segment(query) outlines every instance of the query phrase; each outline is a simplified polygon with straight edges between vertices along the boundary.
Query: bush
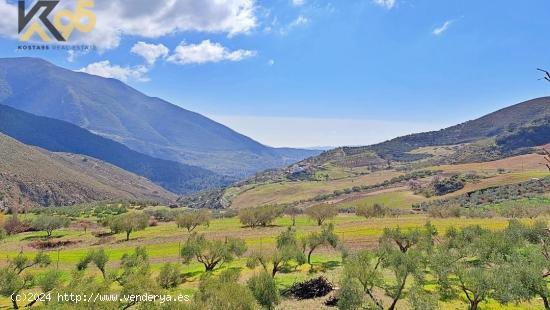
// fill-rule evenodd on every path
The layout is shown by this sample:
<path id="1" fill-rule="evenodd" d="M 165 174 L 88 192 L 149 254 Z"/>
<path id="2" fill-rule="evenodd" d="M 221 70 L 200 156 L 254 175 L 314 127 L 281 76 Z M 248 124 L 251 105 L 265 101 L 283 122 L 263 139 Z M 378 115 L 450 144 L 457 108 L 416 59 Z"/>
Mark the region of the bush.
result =
<path id="1" fill-rule="evenodd" d="M 437 218 L 449 218 L 453 217 L 457 218 L 461 216 L 462 212 L 461 208 L 458 206 L 433 206 L 428 209 L 428 214 L 430 217 Z"/>
<path id="2" fill-rule="evenodd" d="M 270 274 L 264 271 L 259 274 L 252 277 L 247 283 L 248 288 L 251 290 L 252 294 L 258 302 L 262 306 L 267 309 L 274 309 L 275 305 L 279 304 L 280 300 L 280 296 L 274 279 Z"/>
<path id="3" fill-rule="evenodd" d="M 446 195 L 446 194 L 454 192 L 464 188 L 464 183 L 460 180 L 459 180 L 457 176 L 454 176 L 448 179 L 434 181 L 432 185 L 435 193 L 435 195 L 440 196 Z"/>
<path id="4" fill-rule="evenodd" d="M 5 231 L 8 235 L 13 235 L 24 232 L 32 230 L 32 226 L 26 221 L 21 221 L 15 213 L 14 215 L 10 216 L 4 223 L 3 227 Z"/>
<path id="5" fill-rule="evenodd" d="M 162 267 L 158 276 L 157 281 L 160 287 L 167 289 L 174 288 L 178 286 L 181 282 L 181 278 L 179 266 L 175 264 L 166 263 Z"/>
<path id="6" fill-rule="evenodd" d="M 218 278 L 208 274 L 202 278 L 197 292 L 194 296 L 194 305 L 193 309 L 202 309 L 223 310 L 227 309 L 238 310 L 250 310 L 257 309 L 257 304 L 254 297 L 248 288 L 238 283 L 239 276 L 239 272 L 233 269 L 229 269 L 222 272 Z"/>

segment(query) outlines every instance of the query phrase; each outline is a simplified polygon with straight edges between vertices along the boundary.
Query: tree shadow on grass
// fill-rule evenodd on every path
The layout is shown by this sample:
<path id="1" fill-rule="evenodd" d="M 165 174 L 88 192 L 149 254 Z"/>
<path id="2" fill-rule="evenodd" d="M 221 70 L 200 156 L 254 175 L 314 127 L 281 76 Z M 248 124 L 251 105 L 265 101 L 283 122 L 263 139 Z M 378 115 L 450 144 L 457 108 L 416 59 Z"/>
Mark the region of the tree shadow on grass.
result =
<path id="1" fill-rule="evenodd" d="M 60 235 L 48 237 L 48 236 L 44 234 L 45 235 L 38 235 L 28 236 L 21 239 L 21 241 L 28 241 L 43 240 L 43 241 L 56 239 L 64 237 L 64 235 Z"/>
<path id="2" fill-rule="evenodd" d="M 324 273 L 328 271 L 333 270 L 341 266 L 341 262 L 339 261 L 327 261 L 319 264 L 313 264 L 313 266 L 309 269 L 309 273 L 312 274 L 322 272 Z"/>

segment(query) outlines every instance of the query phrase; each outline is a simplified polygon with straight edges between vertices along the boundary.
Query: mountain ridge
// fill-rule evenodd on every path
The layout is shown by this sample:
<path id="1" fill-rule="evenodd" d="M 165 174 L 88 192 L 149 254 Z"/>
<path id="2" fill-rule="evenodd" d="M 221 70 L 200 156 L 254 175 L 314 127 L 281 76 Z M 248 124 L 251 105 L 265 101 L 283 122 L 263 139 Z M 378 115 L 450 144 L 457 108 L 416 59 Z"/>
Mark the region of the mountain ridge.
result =
<path id="1" fill-rule="evenodd" d="M 235 180 L 220 176 L 202 168 L 187 165 L 177 162 L 154 158 L 134 151 L 119 143 L 94 134 L 82 128 L 64 121 L 38 116 L 6 106 L 0 104 L 0 132 L 28 145 L 37 146 L 53 152 L 62 152 L 86 155 L 106 162 L 128 171 L 147 178 L 157 184 L 172 192 L 183 194 L 223 186 Z"/>
<path id="2" fill-rule="evenodd" d="M 0 63 L 0 103 L 33 114 L 62 120 L 123 144 L 136 151 L 153 157 L 181 162 L 190 165 L 202 167 L 217 173 L 240 177 L 244 177 L 266 169 L 282 167 L 291 163 L 319 153 L 315 151 L 274 149 L 236 132 L 228 127 L 213 121 L 195 112 L 189 111 L 158 98 L 147 96 L 118 80 L 99 77 L 58 67 L 44 60 L 32 58 L 1 58 Z"/>

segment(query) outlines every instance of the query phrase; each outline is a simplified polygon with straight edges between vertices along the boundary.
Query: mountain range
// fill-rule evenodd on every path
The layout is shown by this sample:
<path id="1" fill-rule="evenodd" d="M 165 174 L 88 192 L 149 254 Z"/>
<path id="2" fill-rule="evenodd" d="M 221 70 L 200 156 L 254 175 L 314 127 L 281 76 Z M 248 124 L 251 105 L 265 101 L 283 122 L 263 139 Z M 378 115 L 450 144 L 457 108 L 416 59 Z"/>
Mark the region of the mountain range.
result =
<path id="1" fill-rule="evenodd" d="M 94 134 L 75 125 L 62 121 L 45 117 L 36 116 L 4 105 L 0 105 L 0 132 L 28 145 L 37 146 L 52 152 L 60 152 L 80 154 L 95 158 L 111 164 L 128 171 L 144 177 L 172 192 L 182 194 L 218 187 L 229 184 L 233 179 L 219 175 L 205 169 L 172 161 L 154 158 L 134 151 L 119 143 Z"/>
<path id="2" fill-rule="evenodd" d="M 0 103 L 39 116 L 43 116 L 68 122 L 108 139 L 118 142 L 133 150 L 152 157 L 174 161 L 207 169 L 219 174 L 242 178 L 266 169 L 281 167 L 319 153 L 319 151 L 268 147 L 257 142 L 201 115 L 184 109 L 161 99 L 145 95 L 116 79 L 110 79 L 65 69 L 40 59 L 32 58 L 2 58 L 0 62 Z"/>

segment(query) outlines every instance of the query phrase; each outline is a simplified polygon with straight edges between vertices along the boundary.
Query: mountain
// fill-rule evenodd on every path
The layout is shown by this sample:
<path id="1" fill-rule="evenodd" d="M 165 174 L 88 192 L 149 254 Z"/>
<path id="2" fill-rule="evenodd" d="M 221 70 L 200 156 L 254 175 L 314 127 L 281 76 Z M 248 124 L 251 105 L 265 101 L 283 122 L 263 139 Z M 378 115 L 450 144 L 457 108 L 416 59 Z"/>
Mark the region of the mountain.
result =
<path id="1" fill-rule="evenodd" d="M 222 186 L 234 181 L 226 177 L 221 176 L 202 168 L 186 165 L 178 162 L 159 159 L 136 152 L 117 142 L 101 137 L 70 123 L 50 118 L 36 116 L 4 105 L 0 105 L 0 132 L 12 137 L 21 142 L 26 144 L 40 147 L 53 152 L 62 152 L 86 155 L 106 162 L 128 171 L 147 178 L 157 184 L 174 193 L 184 194 Z"/>
<path id="2" fill-rule="evenodd" d="M 468 121 L 464 123 L 437 131 L 408 135 L 378 144 L 370 146 L 357 148 L 348 148 L 349 151 L 355 152 L 361 150 L 369 150 L 374 152 L 382 158 L 402 160 L 418 159 L 419 156 L 408 153 L 416 148 L 441 145 L 450 145 L 468 143 L 488 138 L 495 138 L 516 130 L 521 127 L 528 126 L 532 123 L 550 116 L 550 97 L 543 97 L 520 103 L 500 110 L 474 120 Z"/>
<path id="3" fill-rule="evenodd" d="M 550 97 L 542 97 L 517 104 L 497 111 L 477 119 L 437 131 L 414 134 L 400 137 L 374 145 L 358 147 L 343 147 L 328 151 L 304 161 L 300 166 L 319 166 L 330 162 L 339 166 L 353 167 L 368 166 L 381 168 L 393 162 L 401 162 L 405 163 L 435 157 L 446 162 L 465 162 L 493 160 L 520 152 L 522 148 L 540 145 L 550 142 L 550 135 L 547 135 L 550 117 Z M 439 146 L 454 147 L 444 156 L 435 156 L 428 150 L 421 149 Z"/>
<path id="4" fill-rule="evenodd" d="M 430 186 L 434 174 L 451 184 L 450 176 L 462 173 L 468 188 L 478 189 L 528 180 L 535 177 L 548 175 L 544 157 L 540 153 L 540 146 L 550 145 L 550 96 L 520 103 L 468 122 L 437 131 L 408 135 L 370 146 L 337 148 L 309 158 L 282 169 L 266 171 L 239 183 L 233 184 L 230 188 L 185 196 L 177 200 L 182 205 L 198 208 L 209 207 L 226 208 L 230 206 L 236 208 L 275 204 L 293 204 L 303 206 L 314 203 L 336 201 L 373 195 L 381 199 L 373 202 L 399 201 L 405 195 L 404 201 L 421 201 L 428 198 L 419 197 L 415 191 L 409 191 L 409 180 L 415 180 L 414 185 Z"/>
<path id="5" fill-rule="evenodd" d="M 265 169 L 281 167 L 319 153 L 318 151 L 272 148 L 261 144 L 199 114 L 186 110 L 161 99 L 147 96 L 117 80 L 104 78 L 61 68 L 43 60 L 31 58 L 2 58 L 0 62 L 0 103 L 37 115 L 62 120 L 86 129 L 94 133 L 121 143 L 136 151 L 150 156 L 202 167 L 221 174 L 243 177 Z"/>
<path id="6" fill-rule="evenodd" d="M 0 134 L 0 207 L 25 204 L 37 204 L 45 206 L 56 205 L 69 205 L 93 201 L 118 199 L 155 201 L 163 203 L 169 203 L 176 199 L 175 195 L 152 183 L 148 180 L 98 160 L 86 156 L 63 153 L 52 153 L 42 149 L 25 145 L 10 137 Z"/>

